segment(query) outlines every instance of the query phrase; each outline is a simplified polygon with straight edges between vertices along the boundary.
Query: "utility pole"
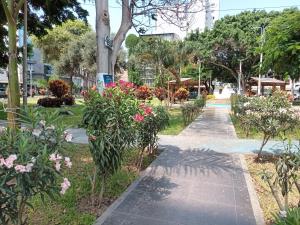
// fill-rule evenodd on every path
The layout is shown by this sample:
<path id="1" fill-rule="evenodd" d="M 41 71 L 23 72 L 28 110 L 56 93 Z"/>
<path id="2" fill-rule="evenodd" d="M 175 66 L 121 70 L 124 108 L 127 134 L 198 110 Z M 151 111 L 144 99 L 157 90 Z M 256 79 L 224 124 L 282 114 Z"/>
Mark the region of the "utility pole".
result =
<path id="1" fill-rule="evenodd" d="M 101 85 L 101 76 L 104 74 L 109 74 L 110 70 L 110 58 L 111 52 L 110 54 L 111 49 L 108 47 L 112 48 L 112 44 L 110 40 L 110 24 L 109 9 L 108 0 L 97 0 L 95 1 L 96 9 L 96 24 L 97 46 L 97 85 L 99 90 L 99 85 Z M 104 85 L 103 82 L 102 85 Z"/>
<path id="2" fill-rule="evenodd" d="M 261 73 L 262 69 L 263 57 L 263 51 L 262 53 L 264 43 L 265 33 L 265 27 L 263 25 L 260 27 L 261 33 L 261 45 L 260 60 L 259 71 L 258 86 L 258 96 L 262 95 L 261 94 Z"/>
<path id="3" fill-rule="evenodd" d="M 239 60 L 239 69 L 238 84 L 238 93 L 240 96 L 241 92 L 241 83 L 242 69 L 242 60 Z"/>
<path id="4" fill-rule="evenodd" d="M 23 106 L 27 106 L 27 70 L 27 25 L 27 18 L 28 12 L 27 0 L 25 0 L 24 5 L 24 24 L 23 41 L 23 69 L 22 73 L 23 87 Z"/>
<path id="5" fill-rule="evenodd" d="M 199 61 L 199 72 L 198 87 L 198 97 L 202 96 L 201 95 L 201 61 Z"/>

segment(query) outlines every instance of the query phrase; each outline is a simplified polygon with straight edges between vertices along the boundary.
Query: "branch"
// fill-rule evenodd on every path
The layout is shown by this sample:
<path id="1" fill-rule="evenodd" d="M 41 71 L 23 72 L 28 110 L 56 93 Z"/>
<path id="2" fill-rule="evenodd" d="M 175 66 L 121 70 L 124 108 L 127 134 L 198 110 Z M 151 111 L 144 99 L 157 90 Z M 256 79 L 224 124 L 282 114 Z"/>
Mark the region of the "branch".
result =
<path id="1" fill-rule="evenodd" d="M 222 64 L 217 63 L 212 61 L 207 61 L 212 64 L 223 68 L 227 70 L 232 74 L 235 79 L 238 79 L 236 75 L 238 74 L 235 72 L 235 71 L 228 67 Z"/>
<path id="2" fill-rule="evenodd" d="M 9 10 L 7 5 L 6 0 L 1 0 L 2 4 L 6 17 L 8 21 L 8 23 L 12 24 L 14 22 L 11 12 Z"/>
<path id="3" fill-rule="evenodd" d="M 17 16 L 19 13 L 19 12 L 23 6 L 25 2 L 25 0 L 20 0 L 17 5 L 16 7 L 16 11 L 15 12 Z"/>

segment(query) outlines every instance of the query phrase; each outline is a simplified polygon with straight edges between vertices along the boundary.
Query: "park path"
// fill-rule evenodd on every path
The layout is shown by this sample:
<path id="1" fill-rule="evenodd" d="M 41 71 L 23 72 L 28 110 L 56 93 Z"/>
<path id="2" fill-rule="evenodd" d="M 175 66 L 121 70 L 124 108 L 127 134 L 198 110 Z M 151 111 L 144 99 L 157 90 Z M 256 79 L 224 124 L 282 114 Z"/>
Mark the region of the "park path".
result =
<path id="1" fill-rule="evenodd" d="M 229 153 L 235 151 L 231 145 L 223 147 L 225 142 L 238 141 L 229 117 L 228 109 L 210 107 L 205 109 L 202 115 L 198 118 L 178 136 L 160 136 L 160 146 L 165 149 L 136 182 L 131 185 L 127 190 L 97 221 L 96 225 L 204 225 L 246 225 L 263 224 L 261 212 L 248 175 L 246 174 L 245 167 L 240 155 Z M 212 146 L 207 142 L 213 142 Z"/>

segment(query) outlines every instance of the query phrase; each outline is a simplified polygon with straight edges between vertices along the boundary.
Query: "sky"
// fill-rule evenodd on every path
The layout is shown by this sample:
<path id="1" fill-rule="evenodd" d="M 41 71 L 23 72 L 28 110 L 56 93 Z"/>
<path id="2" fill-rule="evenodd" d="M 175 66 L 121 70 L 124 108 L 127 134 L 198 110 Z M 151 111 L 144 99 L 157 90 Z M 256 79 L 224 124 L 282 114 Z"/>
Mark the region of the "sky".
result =
<path id="1" fill-rule="evenodd" d="M 277 11 L 294 6 L 298 6 L 300 9 L 300 0 L 220 0 L 220 17 L 223 17 L 227 15 L 232 15 L 237 14 L 244 10 L 263 9 L 267 11 L 277 10 Z M 111 23 L 111 32 L 116 33 L 119 27 L 121 19 L 121 10 L 120 6 L 117 2 L 117 0 L 109 0 L 109 8 Z M 88 21 L 95 30 L 95 7 L 92 1 L 88 1 L 80 0 L 84 9 L 88 10 L 89 14 Z M 135 33 L 132 29 L 129 33 Z"/>

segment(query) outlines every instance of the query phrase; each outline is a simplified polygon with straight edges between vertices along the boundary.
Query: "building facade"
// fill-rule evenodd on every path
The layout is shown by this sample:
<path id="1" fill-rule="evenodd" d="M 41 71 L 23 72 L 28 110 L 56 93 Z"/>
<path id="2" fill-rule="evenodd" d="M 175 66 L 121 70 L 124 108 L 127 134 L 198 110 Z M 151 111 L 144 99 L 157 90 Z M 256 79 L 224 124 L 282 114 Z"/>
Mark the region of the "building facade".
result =
<path id="1" fill-rule="evenodd" d="M 187 6 L 184 8 L 179 8 L 178 12 L 174 12 L 160 11 L 157 17 L 155 33 L 161 34 L 162 33 L 173 33 L 178 35 L 182 39 L 184 39 L 188 33 L 195 30 L 199 30 L 201 33 L 205 28 L 210 29 L 212 28 L 215 21 L 219 19 L 220 0 L 195 0 L 192 5 Z"/>

